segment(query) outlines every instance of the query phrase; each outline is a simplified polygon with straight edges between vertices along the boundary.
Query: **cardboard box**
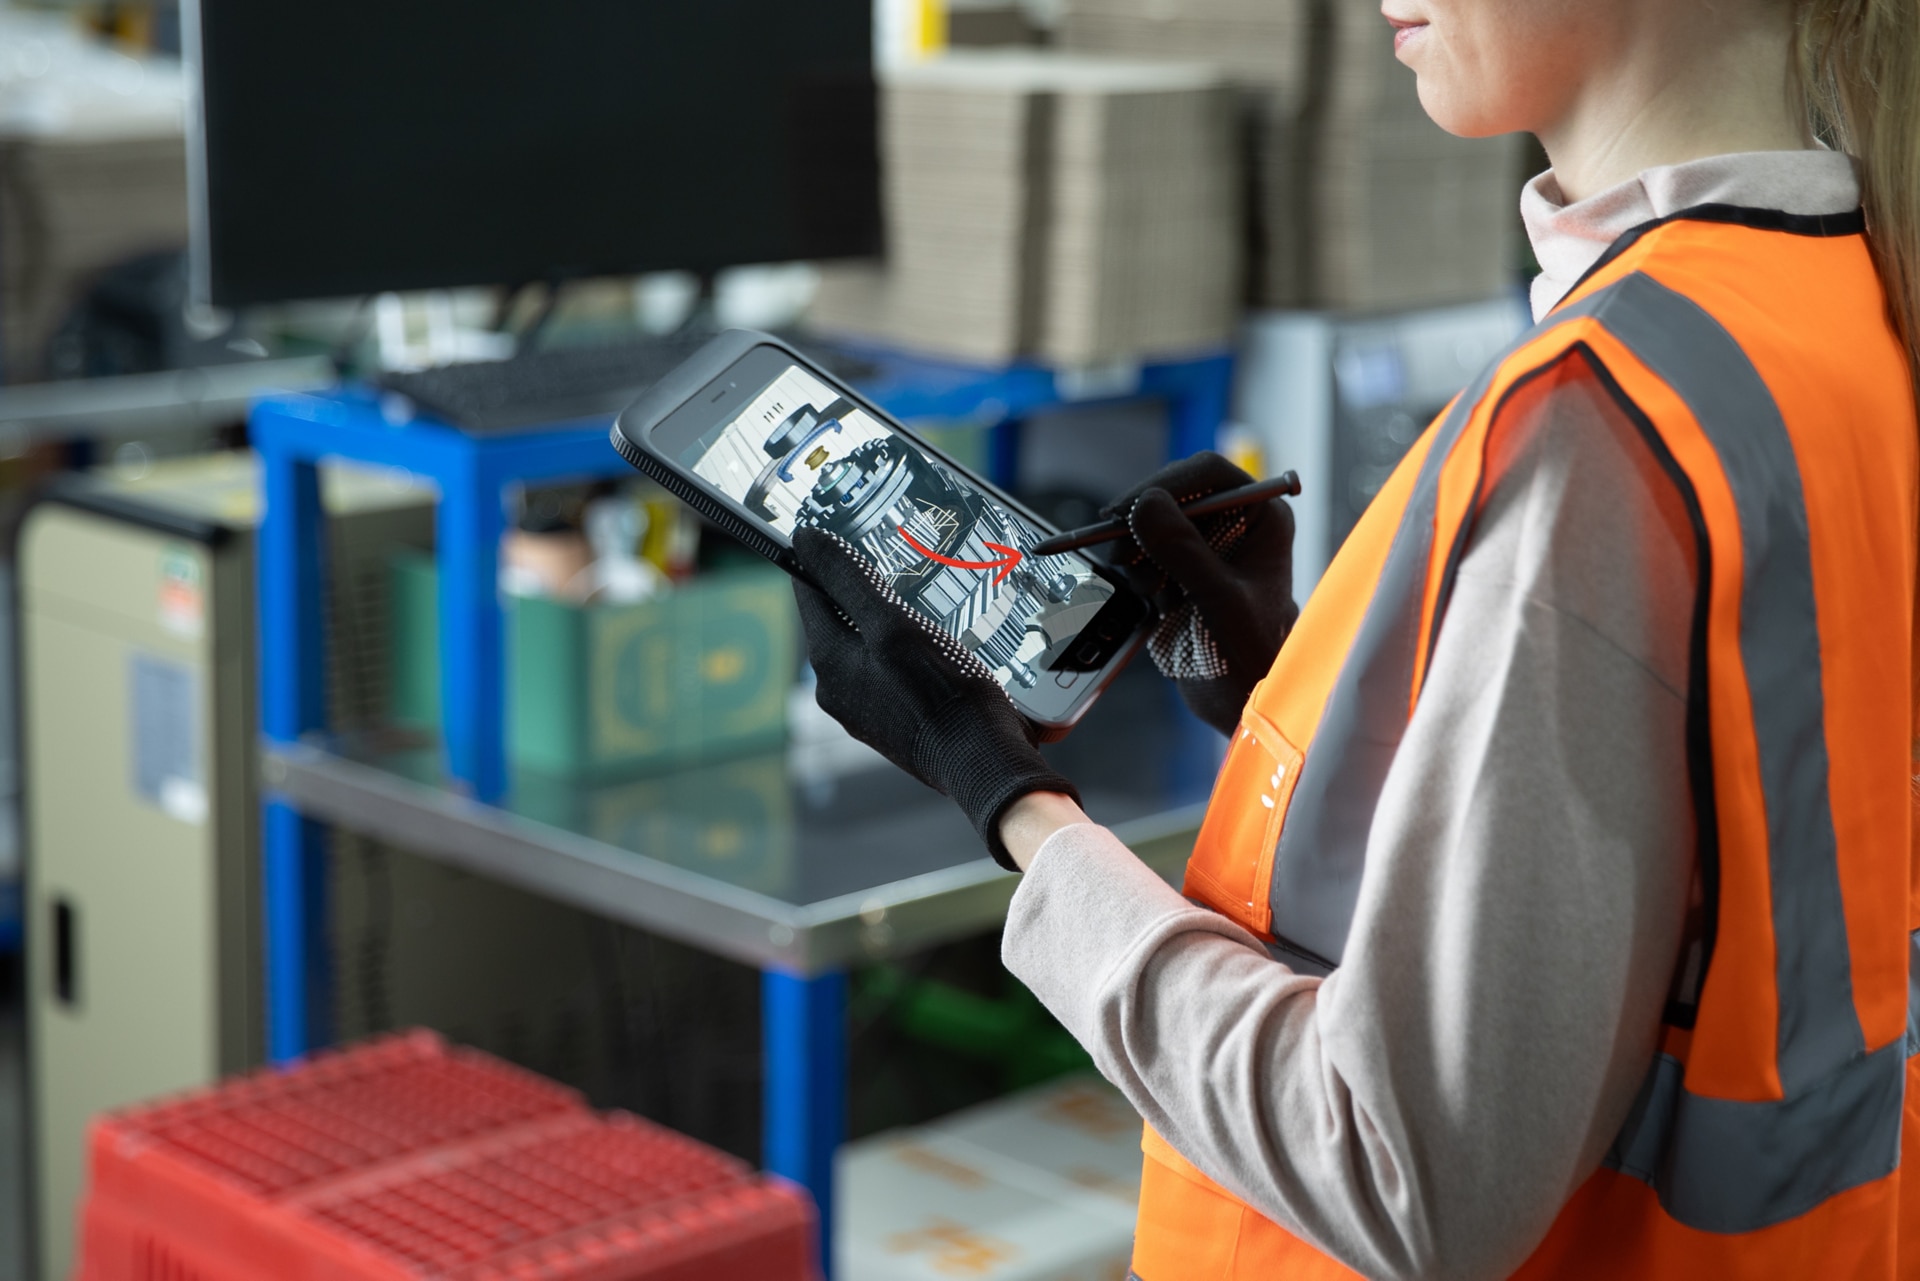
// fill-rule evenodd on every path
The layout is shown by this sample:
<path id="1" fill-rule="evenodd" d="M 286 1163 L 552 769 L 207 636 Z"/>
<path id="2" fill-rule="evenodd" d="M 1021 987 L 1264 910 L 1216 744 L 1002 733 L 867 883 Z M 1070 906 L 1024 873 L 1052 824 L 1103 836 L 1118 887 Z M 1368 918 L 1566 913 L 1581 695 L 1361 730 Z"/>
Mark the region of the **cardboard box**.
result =
<path id="1" fill-rule="evenodd" d="M 1489 298 L 1511 285 L 1515 269 L 1524 142 L 1519 135 L 1468 140 L 1447 134 L 1424 115 L 1413 73 L 1398 62 L 1376 0 L 1064 0 L 1058 39 L 1063 48 L 1114 55 L 1153 54 L 1202 60 L 1221 67 L 1241 90 L 1242 144 L 1250 160 L 1247 298 L 1259 306 L 1357 311 L 1399 310 Z"/>
<path id="2" fill-rule="evenodd" d="M 797 628 L 788 576 L 773 567 L 716 571 L 640 604 L 583 606 L 540 598 L 507 598 L 507 744 L 510 761 L 536 771 L 566 778 L 608 778 L 775 746 L 784 739 L 786 696 L 797 666 Z M 393 560 L 393 717 L 398 722 L 430 729 L 439 725 L 436 570 L 430 556 L 403 552 Z"/>
<path id="3" fill-rule="evenodd" d="M 1141 1167 L 1139 1119 L 1118 1092 L 1091 1074 L 1075 1076 L 960 1113 L 924 1127 L 881 1135 L 846 1146 L 839 1157 L 839 1221 L 835 1235 L 838 1275 L 844 1281 L 951 1281 L 955 1276 L 993 1281 L 1125 1281 L 1130 1258 Z"/>
<path id="4" fill-rule="evenodd" d="M 1073 367 L 1222 348 L 1230 340 L 1240 298 L 1240 166 L 1234 151 L 1233 96 L 1218 70 L 1198 64 L 1024 50 L 966 50 L 890 72 L 884 87 L 882 140 L 889 253 L 886 269 L 830 268 L 809 319 L 816 327 L 962 359 L 996 364 L 1030 356 Z"/>

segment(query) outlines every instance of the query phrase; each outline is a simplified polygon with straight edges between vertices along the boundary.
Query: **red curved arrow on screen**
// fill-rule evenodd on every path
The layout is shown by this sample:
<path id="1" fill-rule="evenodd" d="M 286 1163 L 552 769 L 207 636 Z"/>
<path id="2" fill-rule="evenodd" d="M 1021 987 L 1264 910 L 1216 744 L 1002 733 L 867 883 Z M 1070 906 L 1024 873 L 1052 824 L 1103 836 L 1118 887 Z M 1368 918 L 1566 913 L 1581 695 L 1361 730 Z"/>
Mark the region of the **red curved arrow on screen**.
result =
<path id="1" fill-rule="evenodd" d="M 1018 549 L 991 542 L 983 544 L 990 550 L 1001 554 L 996 560 L 983 562 L 969 561 L 941 555 L 921 545 L 904 527 L 900 529 L 902 536 L 915 551 L 939 563 L 958 568 L 973 570 L 1000 570 L 993 580 L 996 585 L 1005 579 L 1010 572 L 1023 558 L 1024 554 Z"/>

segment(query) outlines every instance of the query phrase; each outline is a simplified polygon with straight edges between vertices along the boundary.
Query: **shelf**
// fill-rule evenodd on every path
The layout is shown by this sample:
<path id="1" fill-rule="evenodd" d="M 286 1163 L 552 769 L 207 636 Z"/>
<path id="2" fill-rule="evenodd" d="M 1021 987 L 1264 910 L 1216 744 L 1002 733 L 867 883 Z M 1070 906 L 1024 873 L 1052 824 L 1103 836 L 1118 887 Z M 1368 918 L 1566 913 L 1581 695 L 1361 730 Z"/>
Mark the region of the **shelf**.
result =
<path id="1" fill-rule="evenodd" d="M 390 740 L 269 747 L 262 766 L 267 786 L 307 815 L 431 858 L 758 966 L 809 976 L 997 927 L 1017 882 L 983 855 L 974 832 L 952 804 L 885 763 L 830 778 L 811 771 L 805 749 L 771 752 L 613 783 L 571 783 L 516 773 L 501 805 L 477 803 L 447 784 L 432 748 L 393 745 Z M 1169 689 L 1143 673 L 1132 673 L 1115 685 L 1074 735 L 1047 750 L 1083 790 L 1087 807 L 1167 879 L 1177 881 L 1192 845 L 1218 756 L 1218 737 L 1174 711 Z"/>
<path id="2" fill-rule="evenodd" d="M 331 384 L 337 378 L 332 364 L 324 355 L 248 361 L 146 374 L 0 387 L 0 430 L 34 441 L 88 437 L 119 438 L 194 430 L 241 421 L 254 399 L 267 393 L 314 390 Z"/>

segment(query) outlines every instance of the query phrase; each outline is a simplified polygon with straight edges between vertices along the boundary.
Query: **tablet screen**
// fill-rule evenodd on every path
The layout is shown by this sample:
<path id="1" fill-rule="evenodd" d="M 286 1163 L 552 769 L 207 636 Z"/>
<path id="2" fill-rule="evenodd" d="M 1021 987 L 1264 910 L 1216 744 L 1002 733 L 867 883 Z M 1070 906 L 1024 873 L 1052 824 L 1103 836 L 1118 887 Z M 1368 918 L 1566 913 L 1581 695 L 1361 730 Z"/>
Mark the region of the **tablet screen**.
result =
<path id="1" fill-rule="evenodd" d="M 1080 685 L 1096 676 L 1070 654 L 1075 639 L 1117 592 L 1077 553 L 1035 557 L 1027 553 L 1045 534 L 883 421 L 842 397 L 833 387 L 805 368 L 789 364 L 731 417 L 707 429 L 680 451 L 679 463 L 788 539 L 801 527 L 839 534 L 858 548 L 882 571 L 896 592 L 977 655 L 1003 686 L 1023 689 L 1022 702 L 1040 712 L 1051 702 L 1070 705 Z"/>

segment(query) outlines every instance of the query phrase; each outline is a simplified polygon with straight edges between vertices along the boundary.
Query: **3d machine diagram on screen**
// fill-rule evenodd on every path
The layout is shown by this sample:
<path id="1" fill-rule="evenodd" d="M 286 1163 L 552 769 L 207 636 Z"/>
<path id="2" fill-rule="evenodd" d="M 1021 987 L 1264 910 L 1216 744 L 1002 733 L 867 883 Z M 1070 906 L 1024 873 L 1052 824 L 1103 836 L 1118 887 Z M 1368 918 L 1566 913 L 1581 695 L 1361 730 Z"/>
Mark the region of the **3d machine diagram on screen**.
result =
<path id="1" fill-rule="evenodd" d="M 1024 551 L 1041 537 L 1027 523 L 980 495 L 908 441 L 884 429 L 846 401 L 829 395 L 799 401 L 777 397 L 761 408 L 760 419 L 775 418 L 759 440 L 752 482 L 737 491 L 748 508 L 783 530 L 804 527 L 836 533 L 857 546 L 888 576 L 895 590 L 977 654 L 1000 680 L 1032 688 L 1113 593 L 1112 587 L 1073 556 L 1017 559 L 996 547 Z M 717 481 L 722 468 L 737 480 L 747 475 L 744 457 L 720 464 L 718 442 L 695 469 Z M 741 415 L 734 427 L 746 428 L 753 416 Z M 736 436 L 730 447 L 737 452 L 745 442 Z"/>
<path id="2" fill-rule="evenodd" d="M 989 666 L 1029 688 L 1113 593 L 1109 585 L 1067 557 L 1021 558 L 1000 581 L 1001 567 L 1010 557 L 995 547 L 1024 550 L 1039 539 L 1024 523 L 957 482 L 952 474 L 897 436 L 869 440 L 824 467 L 798 512 L 796 524 L 839 534 L 855 544 L 889 576 L 895 591 L 933 617 Z"/>

